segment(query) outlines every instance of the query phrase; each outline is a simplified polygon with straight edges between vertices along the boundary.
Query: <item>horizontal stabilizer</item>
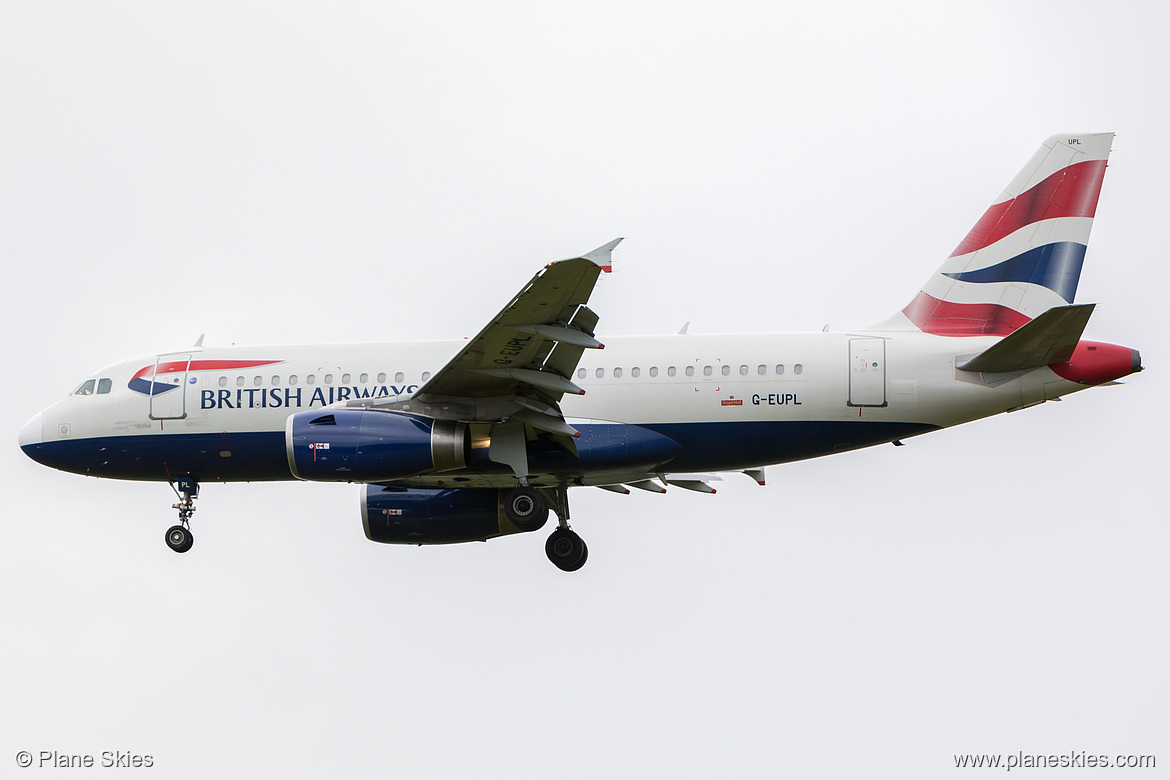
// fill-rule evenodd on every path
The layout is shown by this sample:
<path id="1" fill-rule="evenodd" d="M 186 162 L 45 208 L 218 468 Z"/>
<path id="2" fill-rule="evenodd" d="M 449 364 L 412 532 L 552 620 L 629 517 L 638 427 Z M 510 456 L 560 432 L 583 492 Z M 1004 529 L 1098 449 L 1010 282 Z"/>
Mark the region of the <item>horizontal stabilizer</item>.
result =
<path id="1" fill-rule="evenodd" d="M 1069 361 L 1093 311 L 1096 304 L 1080 304 L 1051 308 L 1017 329 L 980 354 L 956 366 L 959 370 L 974 372 L 1001 373 L 1020 371 Z"/>

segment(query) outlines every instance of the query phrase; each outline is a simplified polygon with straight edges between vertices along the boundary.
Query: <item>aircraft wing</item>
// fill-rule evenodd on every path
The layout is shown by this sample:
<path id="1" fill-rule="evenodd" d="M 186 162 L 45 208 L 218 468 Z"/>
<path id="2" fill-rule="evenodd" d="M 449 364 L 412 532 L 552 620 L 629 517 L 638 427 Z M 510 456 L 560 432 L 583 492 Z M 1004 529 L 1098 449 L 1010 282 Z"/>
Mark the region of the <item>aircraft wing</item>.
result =
<path id="1" fill-rule="evenodd" d="M 509 418 L 558 435 L 572 436 L 577 432 L 565 422 L 558 405 L 564 394 L 584 394 L 570 379 L 585 348 L 603 348 L 593 335 L 598 318 L 586 305 L 600 273 L 611 269 L 611 252 L 622 239 L 618 238 L 580 257 L 554 262 L 545 267 L 450 361 L 419 388 L 411 398 L 378 406 L 464 422 L 494 422 Z"/>

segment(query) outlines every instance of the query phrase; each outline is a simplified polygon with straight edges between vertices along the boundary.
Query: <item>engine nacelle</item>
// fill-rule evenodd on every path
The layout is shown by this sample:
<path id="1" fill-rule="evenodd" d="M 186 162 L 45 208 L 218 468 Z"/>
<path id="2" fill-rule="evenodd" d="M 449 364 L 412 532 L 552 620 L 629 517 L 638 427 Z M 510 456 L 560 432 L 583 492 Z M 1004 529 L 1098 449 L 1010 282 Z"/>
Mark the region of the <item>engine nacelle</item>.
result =
<path id="1" fill-rule="evenodd" d="M 361 511 L 365 534 L 370 541 L 398 544 L 444 544 L 487 540 L 493 537 L 521 532 L 505 515 L 502 502 L 509 491 L 489 488 L 425 489 L 411 488 L 385 488 L 375 485 L 364 485 L 361 496 Z"/>
<path id="2" fill-rule="evenodd" d="M 426 473 L 446 471 L 465 467 L 470 449 L 470 438 L 465 424 L 398 412 L 363 409 L 324 409 L 319 411 L 301 412 L 289 417 L 286 426 L 286 452 L 291 471 L 298 479 L 324 481 L 374 482 Z"/>

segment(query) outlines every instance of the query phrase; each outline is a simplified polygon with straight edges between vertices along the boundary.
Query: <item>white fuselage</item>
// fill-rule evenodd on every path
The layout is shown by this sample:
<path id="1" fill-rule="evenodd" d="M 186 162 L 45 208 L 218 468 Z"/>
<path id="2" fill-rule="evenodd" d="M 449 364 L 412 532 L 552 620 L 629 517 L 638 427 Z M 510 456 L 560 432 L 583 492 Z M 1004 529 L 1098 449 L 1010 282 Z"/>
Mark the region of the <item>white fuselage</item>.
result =
<path id="1" fill-rule="evenodd" d="M 954 338 L 918 333 L 856 333 L 743 334 L 612 337 L 603 350 L 586 351 L 572 380 L 587 393 L 563 398 L 560 406 L 569 423 L 601 421 L 646 427 L 678 441 L 683 450 L 669 471 L 741 469 L 800 459 L 899 439 L 1043 401 L 1085 388 L 1045 368 L 990 377 L 955 370 L 956 357 L 975 354 L 999 340 L 993 337 Z M 135 358 L 104 368 L 92 377 L 109 392 L 70 395 L 31 420 L 20 440 L 32 457 L 64 470 L 118 478 L 168 480 L 180 473 L 196 472 L 201 480 L 293 479 L 281 446 L 289 415 L 367 397 L 407 398 L 462 347 L 461 341 L 301 346 L 203 347 Z M 598 483 L 577 474 L 580 484 Z"/>

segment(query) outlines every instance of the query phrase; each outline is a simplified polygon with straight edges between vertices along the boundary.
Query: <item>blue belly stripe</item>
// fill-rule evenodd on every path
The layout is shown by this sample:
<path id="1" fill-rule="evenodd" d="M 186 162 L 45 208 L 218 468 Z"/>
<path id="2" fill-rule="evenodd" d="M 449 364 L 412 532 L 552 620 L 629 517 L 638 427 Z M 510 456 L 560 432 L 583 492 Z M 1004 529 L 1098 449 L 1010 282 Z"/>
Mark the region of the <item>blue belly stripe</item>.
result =
<path id="1" fill-rule="evenodd" d="M 41 463 L 60 470 L 92 476 L 130 480 L 167 481 L 179 475 L 190 475 L 203 482 L 293 480 L 286 457 L 284 431 L 241 433 L 184 433 L 71 439 L 23 446 L 26 455 Z M 902 439 L 935 430 L 939 427 L 921 423 L 858 421 L 781 421 L 647 424 L 640 426 L 678 442 L 682 450 L 665 467 L 670 471 L 727 471 L 796 461 Z M 572 476 L 581 473 L 580 464 L 563 450 L 549 451 L 547 466 L 556 473 Z M 502 468 L 494 463 L 488 470 L 494 472 Z"/>

